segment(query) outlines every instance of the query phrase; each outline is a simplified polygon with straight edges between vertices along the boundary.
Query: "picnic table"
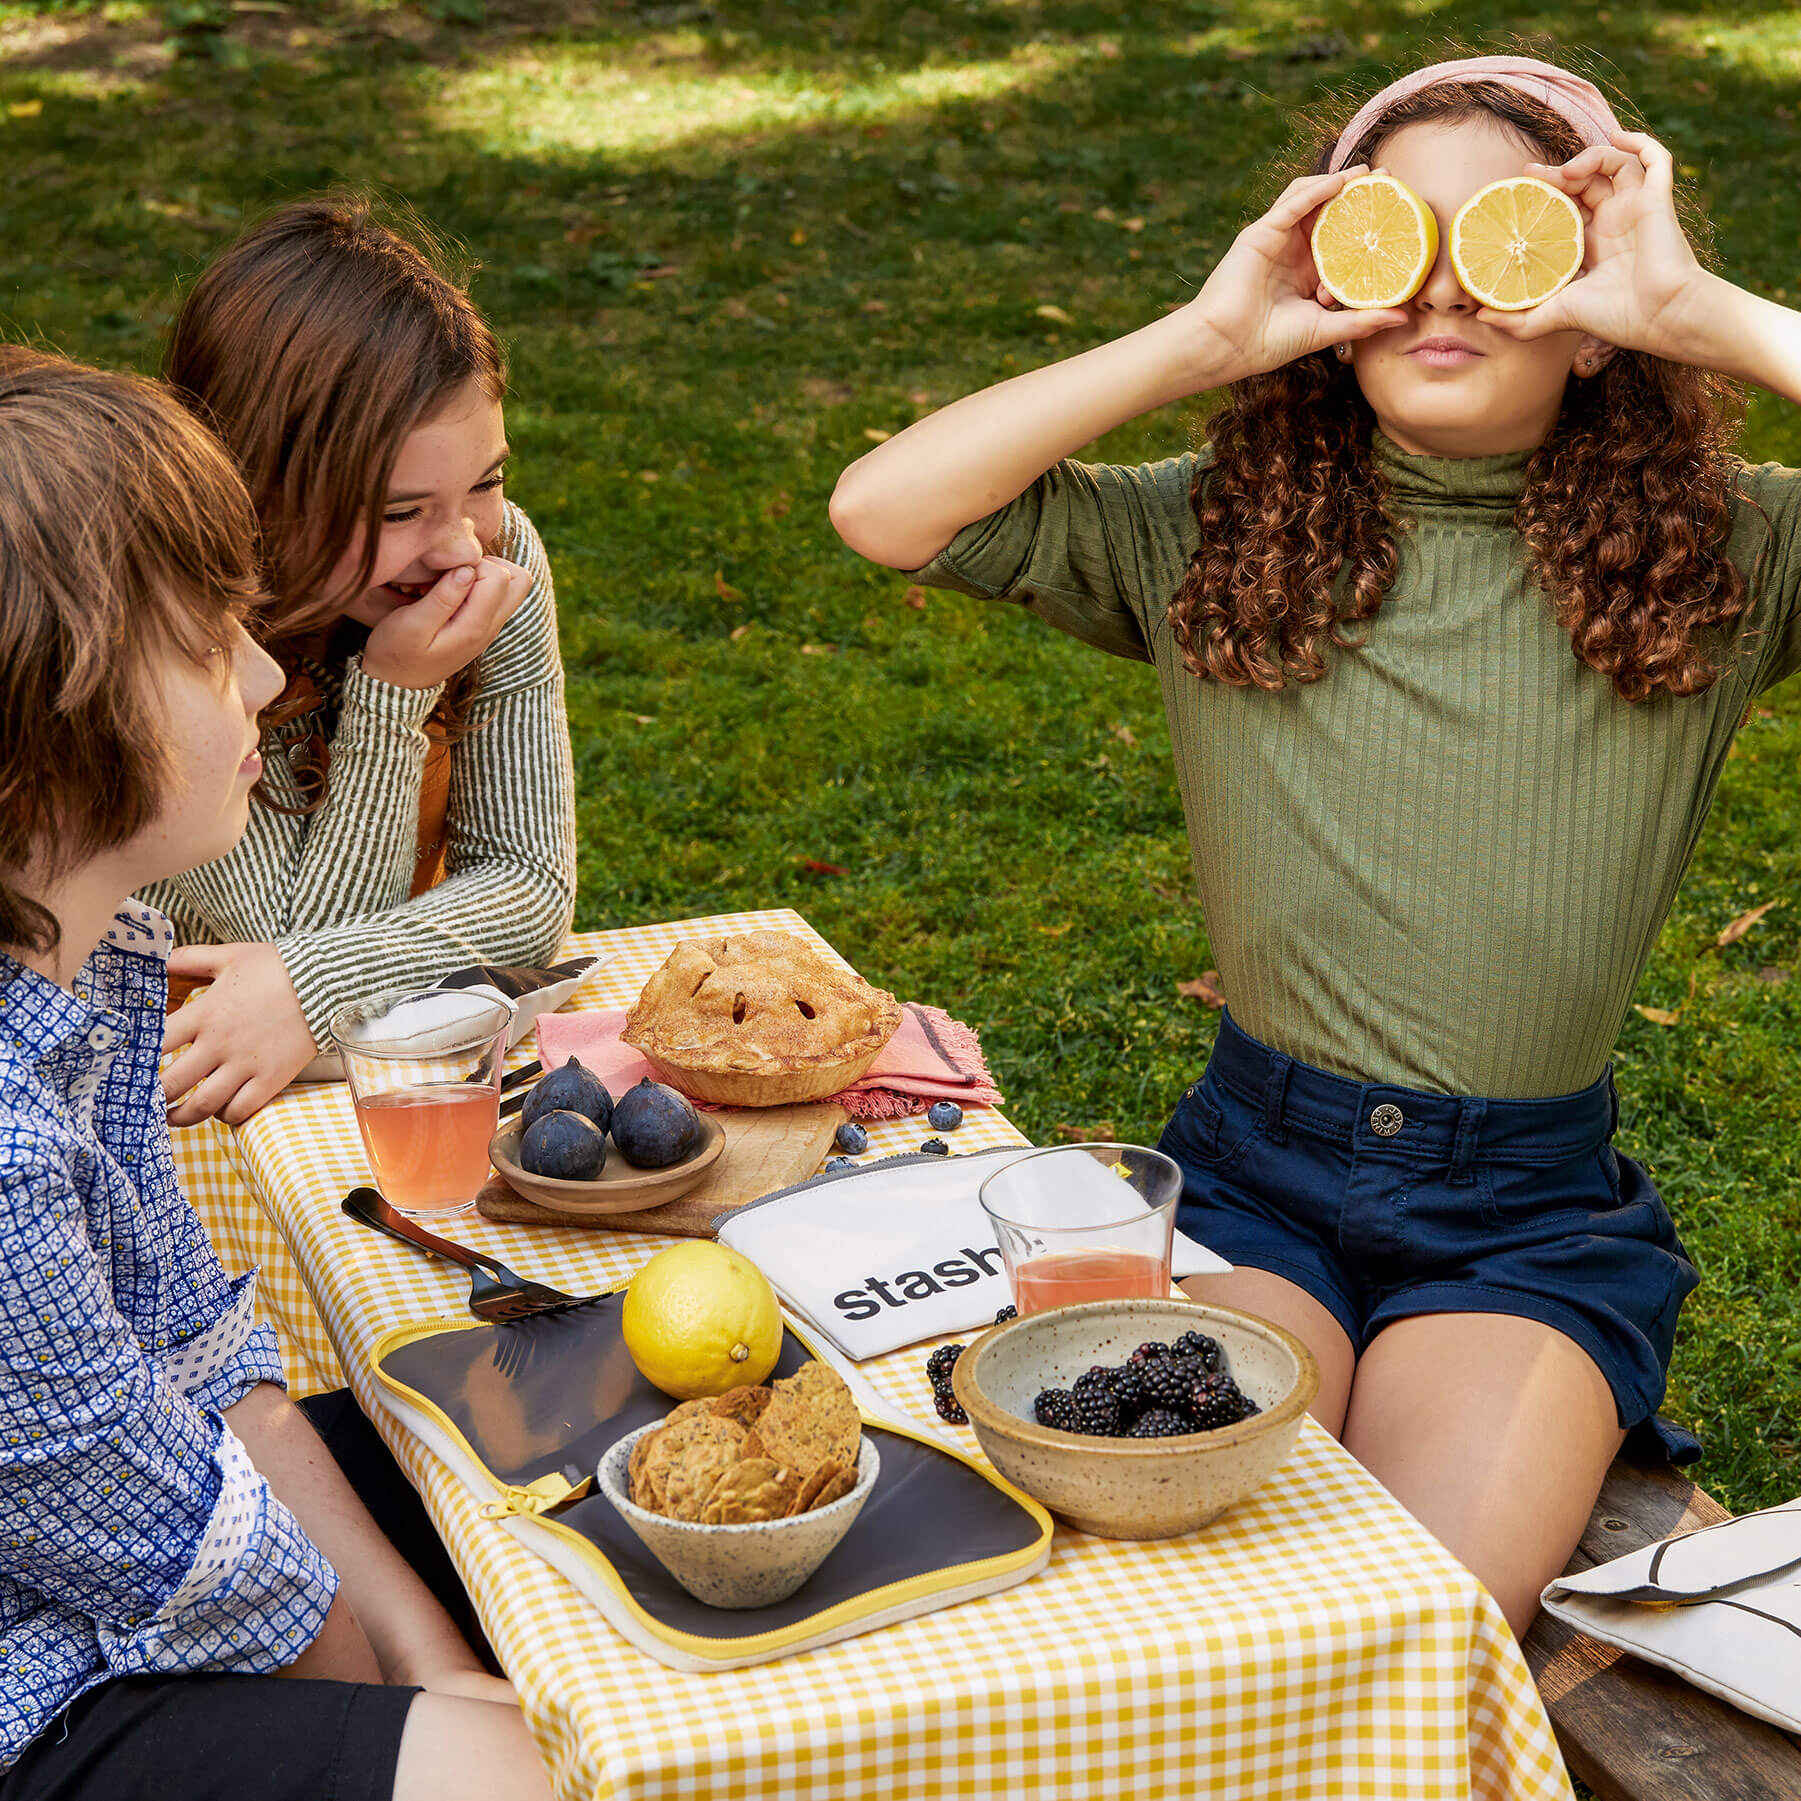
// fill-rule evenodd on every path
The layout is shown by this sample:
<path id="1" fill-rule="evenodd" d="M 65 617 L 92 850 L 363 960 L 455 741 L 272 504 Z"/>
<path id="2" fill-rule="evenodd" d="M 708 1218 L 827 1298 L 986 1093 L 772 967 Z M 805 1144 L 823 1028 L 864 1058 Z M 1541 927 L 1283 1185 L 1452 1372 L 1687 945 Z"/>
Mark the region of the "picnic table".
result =
<path id="1" fill-rule="evenodd" d="M 262 1307 L 281 1333 L 302 1391 L 335 1385 L 341 1370 L 425 1500 L 524 1707 L 560 1797 L 881 1797 L 1012 1794 L 1250 1797 L 1563 1799 L 1571 1792 L 1542 1704 L 1500 1610 L 1479 1584 L 1326 1433 L 1308 1421 L 1290 1459 L 1262 1491 L 1202 1532 L 1154 1543 L 1115 1542 L 1058 1526 L 1049 1566 L 1020 1586 L 769 1664 L 726 1672 L 676 1673 L 628 1646 L 564 1578 L 480 1510 L 480 1499 L 386 1410 L 369 1359 L 382 1335 L 408 1320 L 466 1317 L 467 1282 L 459 1272 L 366 1231 L 340 1213 L 341 1197 L 368 1175 L 346 1091 L 333 1085 L 290 1091 L 235 1132 L 215 1125 L 177 1134 L 179 1164 L 229 1263 L 263 1262 Z M 629 1232 L 501 1225 L 465 1214 L 450 1232 L 573 1294 L 615 1288 L 667 1240 Z M 755 930 L 791 931 L 836 955 L 798 914 L 781 909 L 575 936 L 567 952 L 613 954 L 576 996 L 578 1006 L 625 1006 L 680 938 Z M 920 1346 L 859 1366 L 891 1407 L 933 1423 Z M 972 1110 L 952 1145 L 959 1152 L 1025 1141 L 998 1110 Z M 871 1152 L 916 1148 L 919 1120 L 872 1126 Z"/>

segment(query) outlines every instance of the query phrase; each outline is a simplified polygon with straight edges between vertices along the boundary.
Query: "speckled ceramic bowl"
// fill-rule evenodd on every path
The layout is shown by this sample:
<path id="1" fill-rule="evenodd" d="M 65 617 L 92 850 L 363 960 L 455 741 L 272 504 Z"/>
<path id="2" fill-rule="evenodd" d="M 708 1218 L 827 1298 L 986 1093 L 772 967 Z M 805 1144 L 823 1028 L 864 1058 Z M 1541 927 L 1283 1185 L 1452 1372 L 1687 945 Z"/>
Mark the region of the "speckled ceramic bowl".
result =
<path id="1" fill-rule="evenodd" d="M 662 1425 L 660 1419 L 622 1438 L 600 1459 L 596 1484 L 644 1544 L 686 1591 L 705 1604 L 729 1610 L 769 1606 L 794 1594 L 831 1554 L 856 1520 L 879 1475 L 880 1456 L 867 1434 L 861 1439 L 856 1486 L 839 1500 L 797 1516 L 776 1521 L 729 1525 L 708 1525 L 674 1520 L 636 1506 L 627 1496 L 627 1472 L 631 1450 L 638 1438 Z"/>
<path id="2" fill-rule="evenodd" d="M 952 1382 L 984 1452 L 1005 1478 L 1081 1529 L 1116 1539 L 1167 1538 L 1203 1526 L 1256 1490 L 1288 1456 L 1319 1382 L 1314 1357 L 1294 1335 L 1266 1321 L 1196 1302 L 1141 1299 L 1091 1302 L 1016 1319 L 984 1333 L 955 1364 Z M 1033 1400 L 1044 1387 L 1067 1388 L 1094 1364 L 1117 1366 L 1145 1341 L 1170 1342 L 1187 1329 L 1207 1333 L 1222 1345 L 1233 1377 L 1262 1412 L 1229 1428 L 1160 1439 L 1100 1438 L 1043 1427 L 1033 1417 Z"/>

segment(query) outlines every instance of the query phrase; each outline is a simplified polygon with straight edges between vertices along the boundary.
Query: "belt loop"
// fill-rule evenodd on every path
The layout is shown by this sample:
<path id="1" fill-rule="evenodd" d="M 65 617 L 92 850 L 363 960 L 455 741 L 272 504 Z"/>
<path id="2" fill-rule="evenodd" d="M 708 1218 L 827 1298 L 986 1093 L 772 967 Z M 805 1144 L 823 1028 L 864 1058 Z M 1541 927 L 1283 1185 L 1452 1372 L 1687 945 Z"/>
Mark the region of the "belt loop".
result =
<path id="1" fill-rule="evenodd" d="M 1286 1142 L 1286 1133 L 1283 1127 L 1286 1094 L 1293 1062 L 1286 1054 L 1274 1053 L 1270 1056 L 1264 1094 L 1264 1133 L 1269 1141 L 1278 1145 Z"/>
<path id="2" fill-rule="evenodd" d="M 1619 1098 L 1611 1063 L 1606 1071 L 1608 1093 L 1610 1104 L 1610 1120 L 1607 1137 L 1610 1143 L 1617 1131 L 1620 1111 Z"/>
<path id="3" fill-rule="evenodd" d="M 1481 1098 L 1466 1098 L 1460 1102 L 1457 1132 L 1452 1155 L 1449 1180 L 1453 1185 L 1467 1185 L 1474 1181 L 1474 1166 L 1482 1125 L 1486 1111 L 1486 1101 Z"/>

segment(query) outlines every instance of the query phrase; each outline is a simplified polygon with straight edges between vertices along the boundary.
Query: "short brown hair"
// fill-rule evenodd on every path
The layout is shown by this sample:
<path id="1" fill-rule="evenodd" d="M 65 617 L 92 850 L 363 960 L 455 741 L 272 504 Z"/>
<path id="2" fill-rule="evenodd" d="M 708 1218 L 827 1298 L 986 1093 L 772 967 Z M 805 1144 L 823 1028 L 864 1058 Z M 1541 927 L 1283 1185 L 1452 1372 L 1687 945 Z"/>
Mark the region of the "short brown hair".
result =
<path id="1" fill-rule="evenodd" d="M 257 511 L 269 604 L 263 616 L 268 647 L 291 678 L 297 674 L 298 643 L 332 621 L 372 574 L 392 470 L 407 434 L 436 415 L 471 378 L 497 401 L 506 389 L 505 357 L 498 342 L 422 223 L 411 219 L 404 237 L 377 219 L 368 199 L 330 196 L 283 206 L 250 229 L 205 270 L 186 297 L 171 334 L 162 372 L 235 456 Z M 476 688 L 473 665 L 448 683 L 437 718 L 457 736 Z M 362 565 L 337 593 L 327 589 L 332 567 L 360 525 L 364 531 Z"/>
<path id="2" fill-rule="evenodd" d="M 0 345 L 0 715 L 7 723 L 0 745 L 0 945 L 43 952 L 59 941 L 55 916 L 13 884 L 25 873 L 59 875 L 136 834 L 155 818 L 168 771 L 153 666 L 172 650 L 203 666 L 211 653 L 233 648 L 232 613 L 260 602 L 254 518 L 246 492 L 223 448 L 159 385 L 136 376 L 103 372 L 22 346 Z"/>

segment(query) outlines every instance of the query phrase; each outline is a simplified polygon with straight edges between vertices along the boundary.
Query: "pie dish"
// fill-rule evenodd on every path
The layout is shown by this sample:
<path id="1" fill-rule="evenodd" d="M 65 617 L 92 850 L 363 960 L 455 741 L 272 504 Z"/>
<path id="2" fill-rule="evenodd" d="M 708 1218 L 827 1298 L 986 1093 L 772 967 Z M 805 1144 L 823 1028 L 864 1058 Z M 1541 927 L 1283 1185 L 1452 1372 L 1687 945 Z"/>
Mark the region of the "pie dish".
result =
<path id="1" fill-rule="evenodd" d="M 640 1051 L 670 1084 L 698 1100 L 726 1106 L 774 1106 L 822 1100 L 864 1076 L 901 1023 L 901 1008 L 894 998 L 789 934 L 768 932 L 681 942 L 647 983 L 620 1036 Z"/>

